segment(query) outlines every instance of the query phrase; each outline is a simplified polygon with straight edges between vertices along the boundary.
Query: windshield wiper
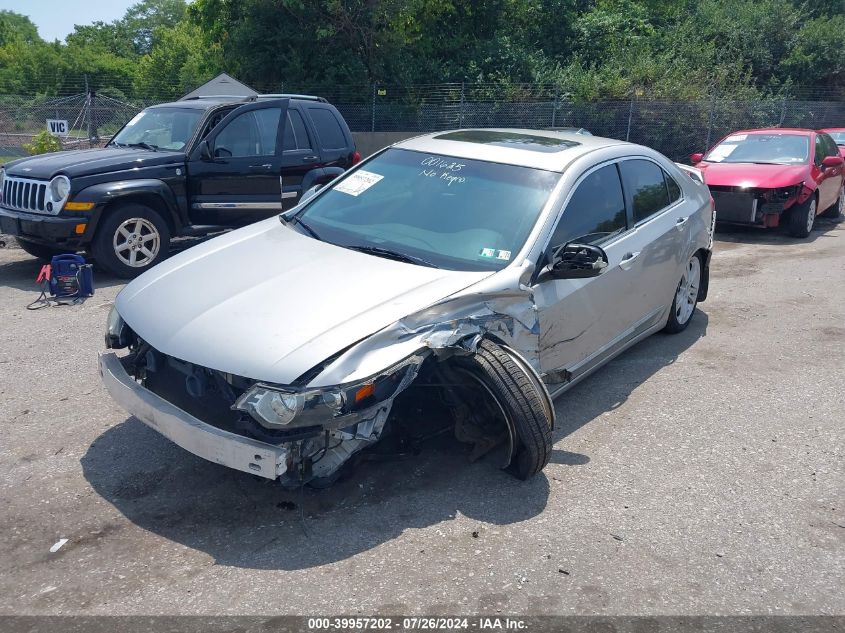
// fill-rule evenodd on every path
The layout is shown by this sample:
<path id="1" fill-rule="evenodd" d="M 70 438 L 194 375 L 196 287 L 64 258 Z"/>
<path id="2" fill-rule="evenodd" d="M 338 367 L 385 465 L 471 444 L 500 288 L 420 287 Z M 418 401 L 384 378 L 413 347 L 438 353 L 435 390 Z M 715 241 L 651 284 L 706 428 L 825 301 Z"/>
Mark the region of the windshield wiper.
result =
<path id="1" fill-rule="evenodd" d="M 158 146 L 152 145 L 145 142 L 138 142 L 134 143 L 129 143 L 125 146 L 132 147 L 138 147 L 149 150 L 153 151 L 157 151 Z"/>
<path id="2" fill-rule="evenodd" d="M 402 262 L 437 268 L 435 264 L 422 258 L 397 251 L 376 246 L 358 245 L 347 245 L 346 248 L 373 255 Z"/>
<path id="3" fill-rule="evenodd" d="M 310 236 L 319 241 L 322 241 L 318 234 L 307 224 L 297 215 L 295 215 L 289 218 L 283 215 L 279 215 L 280 220 L 287 224 L 297 224 L 303 228 Z"/>

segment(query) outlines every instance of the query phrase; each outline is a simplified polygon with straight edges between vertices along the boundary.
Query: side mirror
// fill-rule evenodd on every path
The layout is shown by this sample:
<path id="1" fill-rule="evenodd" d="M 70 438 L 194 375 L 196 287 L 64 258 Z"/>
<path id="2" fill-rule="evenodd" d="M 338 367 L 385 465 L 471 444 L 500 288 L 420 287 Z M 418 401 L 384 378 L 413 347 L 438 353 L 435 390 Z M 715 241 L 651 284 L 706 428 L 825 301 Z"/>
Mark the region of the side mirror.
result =
<path id="1" fill-rule="evenodd" d="M 303 193 L 300 199 L 299 204 L 301 204 L 314 197 L 319 190 L 323 186 L 318 184 L 313 186 L 307 190 Z"/>
<path id="2" fill-rule="evenodd" d="M 200 143 L 198 148 L 199 156 L 200 160 L 207 161 L 213 160 L 212 157 L 208 141 L 204 139 Z"/>
<path id="3" fill-rule="evenodd" d="M 602 273 L 608 266 L 608 259 L 604 250 L 595 245 L 572 242 L 558 247 L 553 251 L 548 269 L 551 276 L 556 279 L 574 279 L 595 277 Z"/>
<path id="4" fill-rule="evenodd" d="M 701 153 L 694 153 L 690 155 L 690 159 L 691 163 L 695 164 L 702 161 L 705 154 Z"/>
<path id="5" fill-rule="evenodd" d="M 841 167 L 845 162 L 841 156 L 826 156 L 822 161 L 822 167 L 826 168 L 830 168 Z"/>

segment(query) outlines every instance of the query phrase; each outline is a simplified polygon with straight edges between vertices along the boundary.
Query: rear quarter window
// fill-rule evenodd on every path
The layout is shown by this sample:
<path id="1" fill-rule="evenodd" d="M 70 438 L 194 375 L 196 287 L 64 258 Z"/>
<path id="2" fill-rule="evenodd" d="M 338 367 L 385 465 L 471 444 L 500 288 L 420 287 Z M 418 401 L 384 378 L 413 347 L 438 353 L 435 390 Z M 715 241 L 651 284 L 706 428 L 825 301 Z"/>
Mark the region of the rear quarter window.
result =
<path id="1" fill-rule="evenodd" d="M 343 129 L 335 114 L 329 108 L 309 107 L 308 112 L 315 126 L 322 147 L 326 149 L 342 149 L 347 147 L 347 141 Z"/>

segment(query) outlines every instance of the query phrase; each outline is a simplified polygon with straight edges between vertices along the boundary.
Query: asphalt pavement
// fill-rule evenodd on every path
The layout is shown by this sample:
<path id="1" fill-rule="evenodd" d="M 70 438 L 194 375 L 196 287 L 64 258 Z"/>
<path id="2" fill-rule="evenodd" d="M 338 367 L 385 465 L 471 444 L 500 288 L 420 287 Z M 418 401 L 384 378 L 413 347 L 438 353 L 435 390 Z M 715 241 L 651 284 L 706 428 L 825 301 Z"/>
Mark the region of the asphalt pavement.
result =
<path id="1" fill-rule="evenodd" d="M 845 402 L 845 224 L 820 219 L 808 241 L 753 229 L 720 231 L 715 247 L 710 295 L 684 334 L 658 334 L 632 348 L 558 400 L 553 458 L 542 475 L 521 483 L 484 462 L 468 464 L 461 446 L 444 440 L 410 459 L 362 464 L 350 478 L 325 491 L 294 491 L 193 457 L 126 414 L 106 394 L 95 367 L 110 304 L 124 283 L 97 273 L 97 294 L 82 305 L 28 311 L 39 263 L 16 248 L 0 250 L 0 614 L 506 614 L 845 614 Z"/>

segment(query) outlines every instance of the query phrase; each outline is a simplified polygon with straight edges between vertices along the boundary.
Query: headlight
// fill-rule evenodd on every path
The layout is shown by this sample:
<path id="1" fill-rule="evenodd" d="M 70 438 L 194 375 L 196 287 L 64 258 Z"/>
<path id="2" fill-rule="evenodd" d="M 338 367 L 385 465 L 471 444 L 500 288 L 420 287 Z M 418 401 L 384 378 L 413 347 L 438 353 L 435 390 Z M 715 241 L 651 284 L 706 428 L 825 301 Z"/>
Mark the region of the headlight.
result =
<path id="1" fill-rule="evenodd" d="M 107 330 L 105 336 L 105 344 L 107 349 L 121 349 L 129 346 L 129 328 L 118 312 L 115 306 L 112 306 L 107 319 Z"/>
<path id="2" fill-rule="evenodd" d="M 70 190 L 70 181 L 66 176 L 60 175 L 52 179 L 49 184 L 49 188 L 50 198 L 52 202 L 57 203 L 64 201 L 68 197 Z"/>
<path id="3" fill-rule="evenodd" d="M 368 410 L 393 397 L 406 388 L 415 377 L 425 357 L 418 354 L 407 358 L 379 374 L 363 381 L 347 385 L 300 391 L 259 383 L 250 388 L 240 397 L 232 408 L 249 413 L 256 421 L 268 428 L 288 428 L 318 425 L 326 427 L 342 427 L 355 423 L 354 415 Z M 331 423 L 334 419 L 338 420 L 336 424 Z"/>
<path id="4" fill-rule="evenodd" d="M 803 186 L 803 182 L 795 185 L 780 188 L 772 190 L 772 195 L 771 199 L 774 201 L 785 201 L 799 194 Z"/>

